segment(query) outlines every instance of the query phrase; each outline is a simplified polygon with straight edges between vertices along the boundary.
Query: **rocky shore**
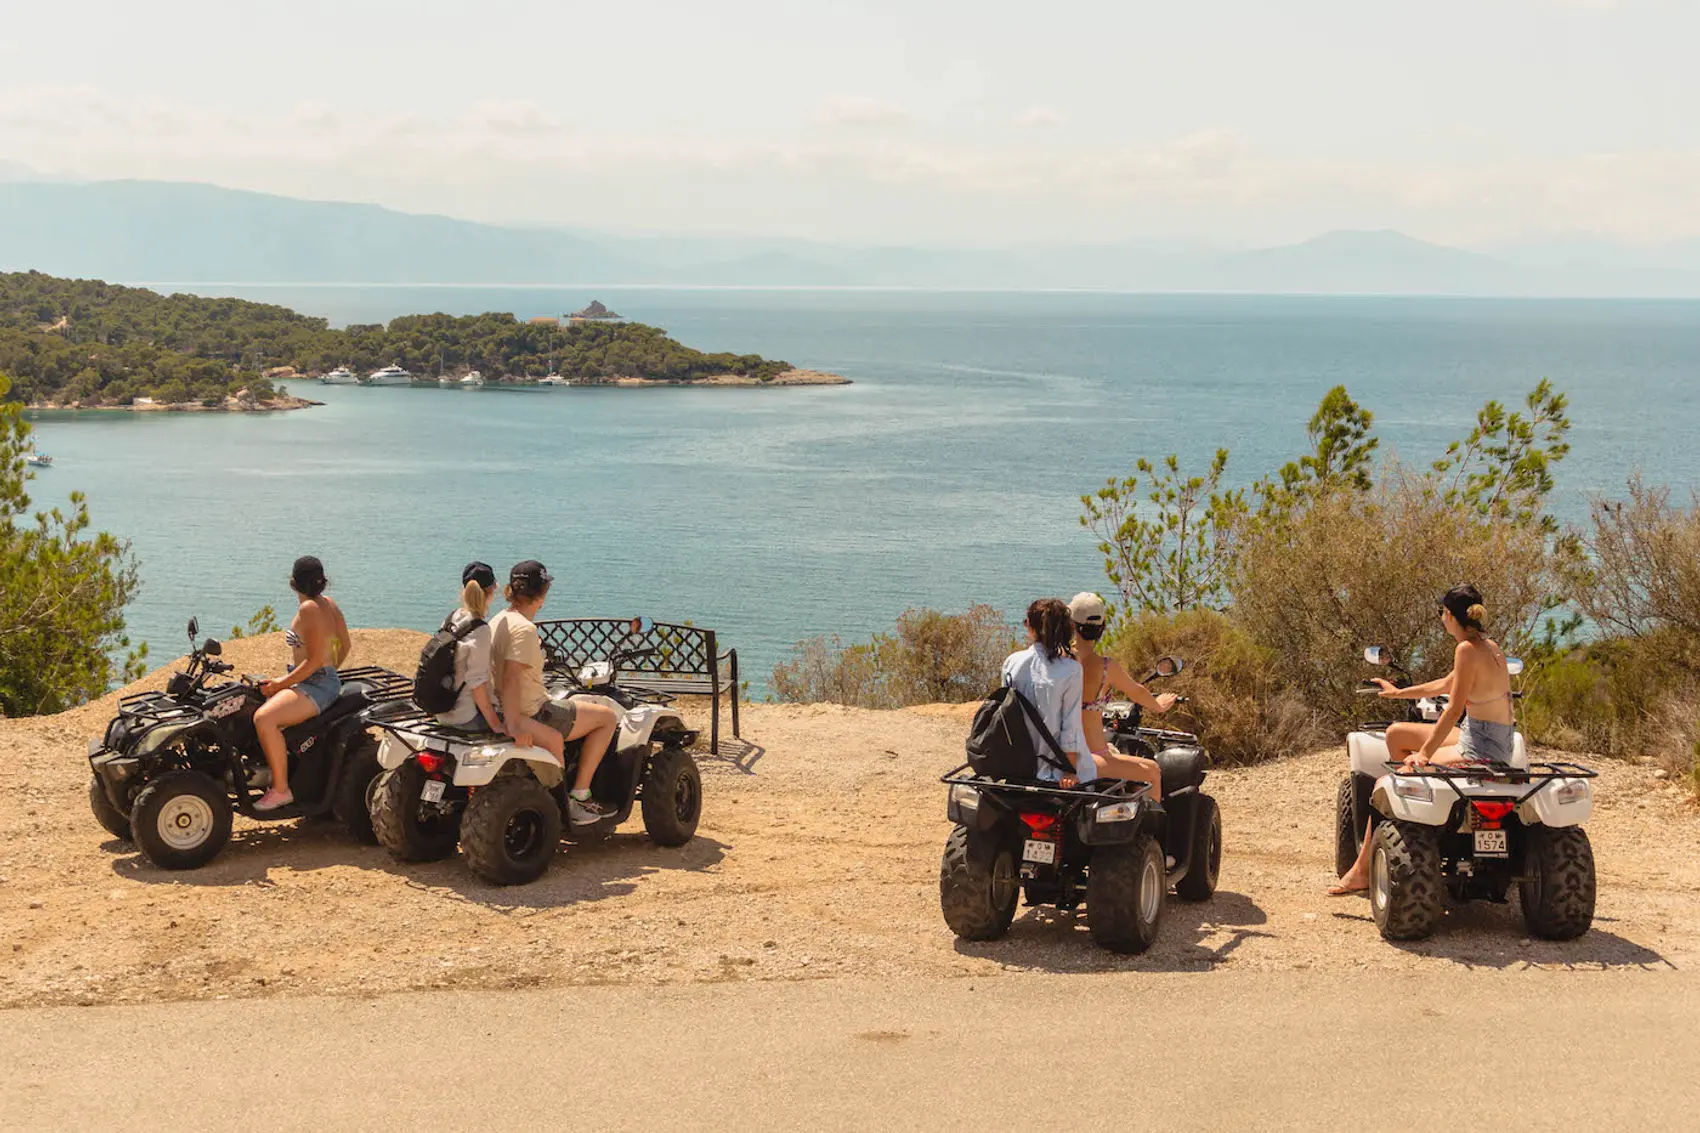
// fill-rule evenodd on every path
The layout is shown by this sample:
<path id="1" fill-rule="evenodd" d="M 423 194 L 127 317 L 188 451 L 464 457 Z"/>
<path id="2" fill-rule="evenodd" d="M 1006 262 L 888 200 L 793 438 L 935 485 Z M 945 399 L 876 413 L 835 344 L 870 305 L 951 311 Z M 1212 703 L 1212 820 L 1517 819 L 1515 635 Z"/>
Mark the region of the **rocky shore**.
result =
<path id="1" fill-rule="evenodd" d="M 140 412 L 212 413 L 229 412 L 271 412 L 310 408 L 324 403 L 291 395 L 285 395 L 265 399 L 231 396 L 211 405 L 198 401 L 171 403 L 140 399 L 128 405 L 86 404 L 78 400 L 65 403 L 31 402 L 25 408 L 36 411 Z"/>

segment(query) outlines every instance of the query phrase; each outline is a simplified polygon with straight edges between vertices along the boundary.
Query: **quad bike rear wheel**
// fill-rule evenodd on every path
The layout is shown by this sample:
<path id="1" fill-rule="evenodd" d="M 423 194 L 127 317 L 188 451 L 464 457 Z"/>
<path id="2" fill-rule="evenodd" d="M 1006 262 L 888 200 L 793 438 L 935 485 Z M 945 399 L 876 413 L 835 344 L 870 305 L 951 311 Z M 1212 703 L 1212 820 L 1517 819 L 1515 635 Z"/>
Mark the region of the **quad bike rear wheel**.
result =
<path id="1" fill-rule="evenodd" d="M 97 821 L 107 832 L 120 839 L 128 841 L 132 840 L 130 818 L 111 803 L 101 779 L 97 776 L 91 776 L 88 794 L 92 812 Z"/>
<path id="2" fill-rule="evenodd" d="M 1336 847 L 1336 876 L 1344 876 L 1356 861 L 1361 848 L 1361 834 L 1355 811 L 1355 789 L 1352 775 L 1348 773 L 1342 777 L 1337 790 L 1335 821 Z"/>
<path id="3" fill-rule="evenodd" d="M 351 741 L 352 745 L 344 757 L 341 779 L 336 785 L 332 805 L 333 813 L 358 843 L 375 846 L 378 841 L 368 803 L 373 782 L 383 770 L 378 760 L 378 744 L 367 734 L 361 734 Z"/>
<path id="4" fill-rule="evenodd" d="M 646 834 L 658 845 L 672 847 L 683 845 L 694 836 L 701 816 L 702 790 L 700 771 L 690 753 L 681 747 L 665 746 L 652 756 L 643 779 L 641 807 Z"/>
<path id="5" fill-rule="evenodd" d="M 1211 796 L 1198 794 L 1193 804 L 1193 817 L 1190 835 L 1189 858 L 1190 866 L 1186 875 L 1176 884 L 1175 891 L 1179 899 L 1195 902 L 1206 901 L 1212 897 L 1217 887 L 1222 856 L 1222 825 L 1219 806 Z"/>
<path id="6" fill-rule="evenodd" d="M 1580 827 L 1555 828 L 1536 826 L 1528 828 L 1524 876 L 1519 883 L 1519 896 L 1525 922 L 1532 935 L 1557 941 L 1577 938 L 1590 929 L 1596 903 L 1596 877 L 1592 848 L 1586 832 Z"/>
<path id="7" fill-rule="evenodd" d="M 1020 895 L 1020 880 L 1012 843 L 995 832 L 971 831 L 958 824 L 948 838 L 941 863 L 940 882 L 941 909 L 947 924 L 958 938 L 974 941 L 994 940 L 1003 936 L 1012 923 Z"/>
<path id="8" fill-rule="evenodd" d="M 478 876 L 495 885 L 525 884 L 537 879 L 548 869 L 561 840 L 562 813 L 558 804 L 541 783 L 527 775 L 503 775 L 473 792 L 461 820 L 460 841 L 469 867 Z"/>
<path id="9" fill-rule="evenodd" d="M 453 854 L 460 837 L 460 815 L 454 811 L 422 802 L 423 785 L 427 778 L 424 768 L 414 759 L 408 759 L 398 767 L 382 773 L 373 786 L 371 808 L 372 822 L 378 841 L 397 860 L 408 862 L 436 861 Z"/>
<path id="10" fill-rule="evenodd" d="M 1088 927 L 1096 944 L 1110 951 L 1127 954 L 1143 953 L 1156 941 L 1168 890 L 1164 854 L 1154 839 L 1144 835 L 1131 844 L 1095 847 L 1090 863 L 1087 888 Z"/>
<path id="11" fill-rule="evenodd" d="M 1378 824 L 1372 837 L 1369 896 L 1373 918 L 1383 937 L 1389 940 L 1413 940 L 1427 938 L 1436 930 L 1442 915 L 1445 890 L 1437 831 L 1430 827 L 1391 819 Z"/>
<path id="12" fill-rule="evenodd" d="M 193 770 L 172 770 L 144 786 L 134 801 L 130 821 L 136 843 L 148 861 L 163 869 L 182 870 L 198 868 L 210 861 L 227 845 L 232 829 L 232 810 L 226 791 L 205 774 Z"/>

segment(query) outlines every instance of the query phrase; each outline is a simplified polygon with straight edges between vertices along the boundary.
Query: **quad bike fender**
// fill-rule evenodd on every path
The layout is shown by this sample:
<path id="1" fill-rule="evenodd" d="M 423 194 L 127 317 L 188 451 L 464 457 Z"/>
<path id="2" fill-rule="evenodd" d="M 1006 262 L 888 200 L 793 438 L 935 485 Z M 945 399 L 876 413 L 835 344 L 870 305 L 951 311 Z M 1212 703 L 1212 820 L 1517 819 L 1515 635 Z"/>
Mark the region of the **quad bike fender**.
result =
<path id="1" fill-rule="evenodd" d="M 1421 775 L 1384 774 L 1376 782 L 1371 795 L 1371 805 L 1382 816 L 1390 819 L 1438 828 L 1447 825 L 1458 796 L 1445 784 Z"/>
<path id="2" fill-rule="evenodd" d="M 1525 825 L 1542 825 L 1554 828 L 1583 825 L 1591 817 L 1592 803 L 1592 787 L 1589 780 L 1566 778 L 1553 781 L 1523 802 L 1518 809 L 1518 816 Z"/>
<path id="3" fill-rule="evenodd" d="M 658 705 L 640 705 L 629 710 L 625 710 L 614 745 L 619 750 L 647 745 L 657 733 L 682 732 L 688 731 L 683 719 L 678 712 L 669 707 Z"/>
<path id="4" fill-rule="evenodd" d="M 507 764 L 518 761 L 529 764 L 531 772 L 549 790 L 560 785 L 564 777 L 563 763 L 542 747 L 522 746 L 509 742 L 470 745 L 456 754 L 454 786 L 479 787 L 489 784 Z"/>
<path id="5" fill-rule="evenodd" d="M 1389 759 L 1385 734 L 1370 732 L 1352 732 L 1348 738 L 1350 770 L 1378 778 L 1387 773 L 1386 763 Z M 1513 756 L 1510 761 L 1511 766 L 1523 769 L 1528 769 L 1529 761 L 1524 737 L 1520 731 L 1515 733 Z"/>

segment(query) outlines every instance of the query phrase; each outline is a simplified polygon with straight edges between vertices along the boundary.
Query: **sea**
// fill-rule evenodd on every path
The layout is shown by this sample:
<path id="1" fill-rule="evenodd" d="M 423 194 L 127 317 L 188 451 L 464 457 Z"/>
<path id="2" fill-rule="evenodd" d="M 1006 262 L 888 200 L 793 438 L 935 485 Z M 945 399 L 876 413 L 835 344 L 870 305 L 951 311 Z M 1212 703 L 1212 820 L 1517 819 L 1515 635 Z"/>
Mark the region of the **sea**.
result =
<path id="1" fill-rule="evenodd" d="M 1516 404 L 1543 377 L 1570 397 L 1572 452 L 1557 470 L 1556 510 L 1581 522 L 1592 496 L 1618 491 L 1634 470 L 1687 494 L 1700 477 L 1700 302 L 1175 296 L 1075 293 L 620 288 L 177 285 L 172 288 L 283 304 L 343 325 L 423 312 L 559 315 L 596 298 L 701 350 L 753 352 L 850 377 L 843 387 L 476 390 L 294 386 L 322 407 L 271 414 L 35 413 L 38 446 L 56 459 L 30 486 L 38 508 L 84 492 L 96 526 L 130 541 L 143 587 L 128 613 L 129 631 L 161 660 L 183 652 L 186 619 L 223 633 L 267 604 L 289 613 L 288 567 L 297 554 L 318 554 L 353 625 L 433 630 L 455 603 L 462 564 L 540 558 L 557 578 L 543 616 L 637 616 L 714 628 L 758 696 L 795 643 L 815 635 L 863 641 L 913 606 L 955 611 L 986 602 L 1015 618 L 1032 598 L 1108 587 L 1095 536 L 1080 524 L 1080 496 L 1131 472 L 1135 459 L 1177 453 L 1184 469 L 1202 471 L 1217 448 L 1230 449 L 1229 479 L 1246 484 L 1305 450 L 1305 426 L 1322 394 L 1339 383 L 1373 413 L 1384 453 L 1424 465 L 1465 434 L 1487 399 Z"/>

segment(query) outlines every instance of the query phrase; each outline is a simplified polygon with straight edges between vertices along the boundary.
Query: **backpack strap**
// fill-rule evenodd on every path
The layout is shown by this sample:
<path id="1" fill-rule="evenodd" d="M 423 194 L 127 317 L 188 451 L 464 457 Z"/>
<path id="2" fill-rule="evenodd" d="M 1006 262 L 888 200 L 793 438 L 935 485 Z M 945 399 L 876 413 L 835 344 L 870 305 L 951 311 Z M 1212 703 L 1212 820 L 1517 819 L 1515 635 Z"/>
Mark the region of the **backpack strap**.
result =
<path id="1" fill-rule="evenodd" d="M 1065 754 L 1033 704 L 1017 689 L 1009 685 L 1011 693 L 1015 696 L 1026 712 L 1028 717 L 1050 748 L 1050 752 L 1038 751 L 1039 757 L 1067 775 L 1078 775 L 1077 769 L 1068 762 Z"/>
<path id="2" fill-rule="evenodd" d="M 444 620 L 439 632 L 450 632 L 454 642 L 458 643 L 478 628 L 486 624 L 485 620 L 474 616 L 459 630 L 451 630 L 450 626 L 454 618 L 454 613 L 452 612 Z"/>

